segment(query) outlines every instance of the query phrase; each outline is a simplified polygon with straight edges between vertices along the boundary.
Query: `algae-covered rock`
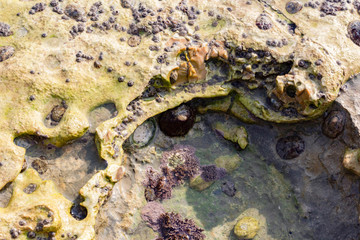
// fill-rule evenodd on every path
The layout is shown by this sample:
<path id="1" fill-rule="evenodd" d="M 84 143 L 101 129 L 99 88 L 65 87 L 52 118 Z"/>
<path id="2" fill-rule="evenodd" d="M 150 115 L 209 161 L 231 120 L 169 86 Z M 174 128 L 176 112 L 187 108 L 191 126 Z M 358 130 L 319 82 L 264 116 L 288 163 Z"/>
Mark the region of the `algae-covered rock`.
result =
<path id="1" fill-rule="evenodd" d="M 234 232 L 236 236 L 237 236 L 241 239 L 253 239 L 256 235 L 258 232 L 260 228 L 259 225 L 259 221 L 252 217 L 243 217 L 237 222 L 234 228 Z"/>
<path id="2" fill-rule="evenodd" d="M 92 219 L 88 218 L 82 221 L 76 220 L 70 213 L 72 203 L 60 194 L 52 181 L 43 181 L 33 169 L 28 169 L 17 177 L 12 198 L 6 208 L 0 208 L 0 239 L 7 239 L 15 238 L 23 239 L 27 239 L 26 236 L 47 235 L 52 232 L 53 236 L 60 239 L 61 234 L 68 234 L 71 236 L 76 236 L 86 235 L 86 239 L 93 239 L 95 235 L 94 231 L 91 225 Z"/>
<path id="3" fill-rule="evenodd" d="M 230 173 L 237 169 L 242 161 L 242 158 L 237 154 L 233 154 L 235 155 L 227 155 L 218 157 L 215 161 L 216 166 L 220 168 L 224 168 L 228 173 Z"/>
<path id="4" fill-rule="evenodd" d="M 198 191 L 202 191 L 206 189 L 212 185 L 215 181 L 206 182 L 203 178 L 199 175 L 195 177 L 190 179 L 190 184 L 189 186 L 194 189 Z"/>
<path id="5" fill-rule="evenodd" d="M 208 111 L 216 111 L 227 112 L 231 105 L 232 101 L 231 97 L 229 95 L 228 97 L 220 99 L 209 100 L 209 102 L 204 106 L 199 106 L 197 110 L 198 110 L 199 113 L 203 114 L 207 112 Z"/>
<path id="6" fill-rule="evenodd" d="M 347 169 L 351 171 L 357 175 L 360 176 L 360 163 L 359 159 L 360 155 L 360 149 L 347 149 L 344 156 L 343 161 L 343 166 Z"/>
<path id="7" fill-rule="evenodd" d="M 84 203 L 92 220 L 88 222 L 89 230 L 78 234 L 79 239 L 92 239 L 95 215 L 104 199 L 111 193 L 108 187 L 116 177 L 123 158 L 122 145 L 136 128 L 149 118 L 193 99 L 227 96 L 231 92 L 236 92 L 242 105 L 258 118 L 278 122 L 294 122 L 320 116 L 336 97 L 341 86 L 349 76 L 358 72 L 360 68 L 358 47 L 353 35 L 347 37 L 347 26 L 357 35 L 357 24 L 349 24 L 358 18 L 347 10 L 343 15 L 320 18 L 318 9 L 305 8 L 296 14 L 288 15 L 285 10 L 286 1 L 240 1 L 235 4 L 231 1 L 222 0 L 215 4 L 211 1 L 158 1 L 146 0 L 97 2 L 84 0 L 54 1 L 47 0 L 41 3 L 17 0 L 0 0 L 1 11 L 0 18 L 0 134 L 0 189 L 17 178 L 24 163 L 25 149 L 16 146 L 12 140 L 23 134 L 40 136 L 46 139 L 45 144 L 60 146 L 83 135 L 89 127 L 88 114 L 96 107 L 112 101 L 118 109 L 118 115 L 100 125 L 96 130 L 96 140 L 100 154 L 108 163 L 108 168 L 97 173 L 82 189 L 80 193 L 85 199 Z M 235 142 L 243 149 L 247 144 L 247 134 L 243 127 L 218 128 L 225 138 Z M 46 127 L 44 120 L 59 100 L 66 101 L 68 106 L 52 116 L 59 123 L 53 127 Z M 156 89 L 151 95 L 145 98 L 143 93 L 150 88 Z M 276 108 L 267 104 L 268 97 L 278 103 Z M 36 202 L 39 197 L 34 193 L 29 201 Z M 133 109 L 127 107 L 136 102 Z"/>
<path id="8" fill-rule="evenodd" d="M 224 122 L 226 123 L 217 122 L 215 125 L 214 129 L 221 135 L 226 139 L 238 144 L 240 148 L 245 149 L 248 144 L 248 143 L 247 136 L 248 138 L 247 132 L 245 128 L 241 126 L 231 125 L 230 123 Z"/>
<path id="9" fill-rule="evenodd" d="M 240 95 L 236 95 L 232 105 L 229 112 L 237 118 L 246 123 L 255 123 L 256 121 L 255 117 L 251 114 L 241 102 L 239 96 Z"/>

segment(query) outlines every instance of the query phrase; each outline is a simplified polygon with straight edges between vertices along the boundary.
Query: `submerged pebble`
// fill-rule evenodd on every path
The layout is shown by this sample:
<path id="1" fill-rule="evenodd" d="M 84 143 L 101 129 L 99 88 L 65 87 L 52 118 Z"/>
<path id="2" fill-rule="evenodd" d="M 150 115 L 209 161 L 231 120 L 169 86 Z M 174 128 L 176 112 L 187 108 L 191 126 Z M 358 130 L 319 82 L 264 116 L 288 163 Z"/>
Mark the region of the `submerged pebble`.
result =
<path id="1" fill-rule="evenodd" d="M 360 46 L 360 21 L 358 20 L 351 22 L 348 26 L 348 34 L 350 35 L 350 39 L 357 45 Z"/>
<path id="2" fill-rule="evenodd" d="M 222 192 L 226 194 L 226 195 L 230 197 L 234 197 L 237 190 L 234 183 L 230 181 L 227 181 L 223 183 L 221 187 Z"/>

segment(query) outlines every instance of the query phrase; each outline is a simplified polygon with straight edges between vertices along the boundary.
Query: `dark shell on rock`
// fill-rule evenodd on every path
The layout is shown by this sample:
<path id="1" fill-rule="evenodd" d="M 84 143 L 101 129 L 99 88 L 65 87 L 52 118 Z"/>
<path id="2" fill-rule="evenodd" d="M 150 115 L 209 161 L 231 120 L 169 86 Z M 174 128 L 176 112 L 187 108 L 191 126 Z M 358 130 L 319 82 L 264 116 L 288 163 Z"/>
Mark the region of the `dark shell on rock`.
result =
<path id="1" fill-rule="evenodd" d="M 167 135 L 172 137 L 177 136 L 182 136 L 186 135 L 193 126 L 195 122 L 195 116 L 196 118 L 195 112 L 192 108 L 186 105 L 182 105 L 174 109 L 169 110 L 163 113 L 160 117 L 159 122 L 159 126 L 162 132 Z"/>
<path id="2" fill-rule="evenodd" d="M 69 17 L 76 20 L 82 18 L 85 14 L 84 8 L 83 10 L 82 8 L 72 4 L 69 5 L 67 5 L 65 9 L 65 14 Z"/>
<path id="3" fill-rule="evenodd" d="M 87 211 L 86 207 L 83 206 L 79 204 L 75 204 L 71 207 L 70 212 L 70 214 L 77 220 L 79 221 L 85 219 L 87 215 Z"/>
<path id="4" fill-rule="evenodd" d="M 60 122 L 63 116 L 66 111 L 66 108 L 62 105 L 56 105 L 52 110 L 50 116 L 52 120 L 56 122 Z"/>
<path id="5" fill-rule="evenodd" d="M 330 138 L 335 138 L 340 135 L 343 131 L 345 126 L 346 119 L 345 115 L 342 111 L 334 110 L 335 111 L 331 111 L 325 119 L 322 125 L 322 130 L 323 134 Z"/>
<path id="6" fill-rule="evenodd" d="M 26 194 L 30 194 L 34 192 L 37 188 L 37 185 L 33 183 L 31 183 L 24 189 L 23 190 Z"/>
<path id="7" fill-rule="evenodd" d="M 13 47 L 9 46 L 3 46 L 5 47 L 0 47 L 0 62 L 2 62 L 8 59 L 14 55 L 15 51 L 15 49 Z"/>
<path id="8" fill-rule="evenodd" d="M 7 37 L 11 35 L 13 35 L 13 33 L 10 28 L 10 25 L 6 24 L 7 23 L 0 22 L 0 37 Z"/>
<path id="9" fill-rule="evenodd" d="M 276 145 L 276 150 L 279 156 L 283 159 L 287 160 L 292 159 L 297 157 L 304 151 L 305 147 L 305 143 L 303 139 L 296 135 L 285 137 L 279 139 Z"/>
<path id="10" fill-rule="evenodd" d="M 303 6 L 300 2 L 296 1 L 291 1 L 287 2 L 287 3 L 285 7 L 286 11 L 291 14 L 294 14 L 302 10 Z"/>
<path id="11" fill-rule="evenodd" d="M 360 21 L 357 20 L 352 22 L 348 25 L 348 34 L 350 35 L 350 39 L 357 45 L 360 46 Z"/>

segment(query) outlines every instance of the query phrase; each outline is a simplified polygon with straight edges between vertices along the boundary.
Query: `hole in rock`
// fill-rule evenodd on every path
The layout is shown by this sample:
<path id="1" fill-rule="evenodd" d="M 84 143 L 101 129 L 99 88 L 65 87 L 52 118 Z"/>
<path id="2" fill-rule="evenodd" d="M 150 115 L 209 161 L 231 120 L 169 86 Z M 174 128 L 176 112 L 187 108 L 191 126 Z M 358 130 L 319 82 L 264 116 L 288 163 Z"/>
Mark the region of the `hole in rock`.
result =
<path id="1" fill-rule="evenodd" d="M 97 107 L 89 113 L 89 122 L 90 126 L 89 131 L 90 133 L 94 133 L 98 125 L 105 121 L 114 117 L 118 114 L 116 107 L 114 103 L 107 103 Z"/>

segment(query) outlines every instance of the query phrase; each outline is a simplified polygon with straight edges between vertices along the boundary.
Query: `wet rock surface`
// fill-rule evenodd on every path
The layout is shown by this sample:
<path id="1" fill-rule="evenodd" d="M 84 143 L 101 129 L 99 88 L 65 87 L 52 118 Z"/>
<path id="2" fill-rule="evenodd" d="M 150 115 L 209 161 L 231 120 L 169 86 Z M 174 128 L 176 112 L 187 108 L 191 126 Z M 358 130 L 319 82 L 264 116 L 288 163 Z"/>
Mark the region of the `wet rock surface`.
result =
<path id="1" fill-rule="evenodd" d="M 128 218 L 127 211 L 136 206 L 139 210 L 144 204 L 144 197 L 135 197 L 134 188 L 141 193 L 144 188 L 141 182 L 145 175 L 147 164 L 151 164 L 155 169 L 160 165 L 159 158 L 163 151 L 163 141 L 169 141 L 173 144 L 181 143 L 193 146 L 201 164 L 211 164 L 220 156 L 237 152 L 243 159 L 238 168 L 225 176 L 223 180 L 217 180 L 208 188 L 200 192 L 183 185 L 174 188 L 170 199 L 159 202 L 166 211 L 177 211 L 185 217 L 192 219 L 203 228 L 207 239 L 237 239 L 236 236 L 223 232 L 218 226 L 233 228 L 236 222 L 232 221 L 250 205 L 258 209 L 266 220 L 267 233 L 261 232 L 253 239 L 332 239 L 358 239 L 360 232 L 358 227 L 359 181 L 357 177 L 343 168 L 341 162 L 346 146 L 345 142 L 353 132 L 351 128 L 346 127 L 343 134 L 334 140 L 322 134 L 322 118 L 305 123 L 288 125 L 274 124 L 247 125 L 221 114 L 205 114 L 183 138 L 169 138 L 162 134 L 157 135 L 151 145 L 132 153 L 123 182 L 116 183 L 113 194 L 100 212 L 97 225 L 97 236 L 115 236 L 113 240 L 125 233 L 130 239 L 136 239 L 143 234 L 156 237 L 156 233 L 150 232 L 138 217 Z M 249 145 L 245 150 L 241 150 L 214 133 L 212 126 L 217 119 L 225 119 L 233 121 L 245 127 L 249 135 Z M 300 155 L 291 161 L 287 161 L 277 155 L 276 140 L 286 134 L 299 141 L 291 132 L 296 132 L 301 138 L 306 147 Z M 123 208 L 113 211 L 119 205 L 128 206 L 128 210 Z M 112 227 L 116 222 L 120 229 L 116 229 Z M 127 197 L 120 199 L 120 194 Z M 132 173 L 132 169 L 136 169 L 136 173 Z M 170 144 L 166 149 L 172 148 Z M 154 153 L 149 153 L 151 148 Z"/>
<path id="2" fill-rule="evenodd" d="M 280 138 L 277 142 L 276 146 L 276 150 L 279 156 L 283 159 L 289 160 L 298 157 L 305 149 L 305 143 L 302 138 L 297 135 L 292 135 L 294 136 L 289 136 L 282 138 Z"/>
<path id="3" fill-rule="evenodd" d="M 134 187 L 126 199 L 115 199 L 123 202 L 125 207 L 98 221 L 114 220 L 118 212 L 123 220 L 113 223 L 111 231 L 119 231 L 118 238 L 147 239 L 157 233 L 144 227 L 145 223 L 131 224 L 140 218 L 139 214 L 127 212 L 140 209 L 146 200 L 155 201 L 154 191 L 162 192 L 169 181 L 169 171 L 175 182 L 171 198 L 162 200 L 168 213 L 177 212 L 180 201 L 190 211 L 179 210 L 184 218 L 194 220 L 207 236 L 226 234 L 218 239 L 232 238 L 230 231 L 219 231 L 219 226 L 228 226 L 252 204 L 260 210 L 259 218 L 270 219 L 260 236 L 265 240 L 269 235 L 275 238 L 322 239 L 327 235 L 343 238 L 359 238 L 353 228 L 353 197 L 359 194 L 346 184 L 357 182 L 346 175 L 340 165 L 325 162 L 334 159 L 345 146 L 356 145 L 347 129 L 335 139 L 322 139 L 320 123 L 310 130 L 304 125 L 294 131 L 277 126 L 267 130 L 265 122 L 256 127 L 245 125 L 256 138 L 258 130 L 271 140 L 264 146 L 259 137 L 257 144 L 252 142 L 235 146 L 213 136 L 209 126 L 193 123 L 174 138 L 167 138 L 161 133 L 158 141 L 137 149 L 129 156 L 123 156 L 121 147 L 124 140 L 146 119 L 197 97 L 214 97 L 230 94 L 240 102 L 254 115 L 265 120 L 279 122 L 294 122 L 319 116 L 337 96 L 339 88 L 347 78 L 359 70 L 357 54 L 351 46 L 358 45 L 358 23 L 352 8 L 359 10 L 357 1 L 332 1 L 306 2 L 300 12 L 298 5 L 289 6 L 287 1 L 244 1 L 234 5 L 226 0 L 215 6 L 206 1 L 157 2 L 145 1 L 98 2 L 93 4 L 80 0 L 75 6 L 53 0 L 49 4 L 44 2 L 32 3 L 27 1 L 1 2 L 5 10 L 1 16 L 1 46 L 15 45 L 17 53 L 15 57 L 10 48 L 2 53 L 1 83 L 2 91 L 0 105 L 2 112 L 0 182 L 1 187 L 18 177 L 18 182 L 26 175 L 40 186 L 48 184 L 37 179 L 39 174 L 46 179 L 55 179 L 62 194 L 72 200 L 80 185 L 85 185 L 81 192 L 89 209 L 89 218 L 76 222 L 73 233 L 66 233 L 68 238 L 94 238 L 92 226 L 98 209 L 109 196 L 113 184 L 124 176 L 124 183 Z M 189 168 L 168 166 L 164 168 L 148 155 L 160 155 L 164 151 L 170 151 L 176 142 L 194 145 L 211 184 L 201 190 L 188 189 Z M 116 118 L 90 131 L 97 134 L 97 145 L 100 155 L 110 163 L 105 172 L 88 166 L 95 162 L 96 151 L 88 150 L 86 138 L 63 148 L 56 148 L 84 135 L 90 124 L 86 115 L 99 105 L 113 101 L 120 111 Z M 214 166 L 214 158 L 222 154 L 230 156 L 236 152 L 249 159 L 230 174 L 218 174 L 219 166 Z M 22 164 L 26 152 L 13 144 L 13 138 L 26 134 L 41 136 L 40 144 L 29 144 L 26 157 L 29 165 Z M 331 212 L 312 210 L 317 208 L 314 196 L 322 202 L 325 195 L 340 202 L 351 200 L 347 207 L 325 202 L 343 218 L 334 219 Z M 153 169 L 162 169 L 163 176 L 154 177 L 156 185 L 144 189 L 141 167 L 154 162 Z M 26 233 L 0 220 L 1 238 L 17 237 Z M 237 190 L 233 197 L 222 194 L 220 176 L 234 183 Z M 301 209 L 309 209 L 309 222 L 303 222 L 297 202 L 306 203 Z M 47 191 L 40 187 L 31 194 L 22 193 L 19 201 L 40 194 Z M 66 116 L 57 99 L 68 99 L 71 104 Z M 341 232 L 326 220 L 338 223 L 347 222 Z M 43 120 L 47 113 L 54 128 L 44 125 Z M 135 98 L 138 105 L 133 111 L 126 108 Z M 36 231 L 44 231 L 46 223 L 38 221 Z M 65 206 L 72 204 L 59 194 L 57 198 Z M 139 96 L 148 86 L 150 90 L 146 100 Z M 338 126 L 331 121 L 326 127 L 337 132 Z M 325 182 L 316 182 L 319 172 L 324 174 Z M 118 165 L 127 163 L 128 173 L 120 170 Z M 279 149 L 274 145 L 278 139 L 285 139 Z M 62 221 L 62 228 L 72 228 L 67 220 Z M 318 29 L 329 27 L 326 31 L 317 31 L 313 23 L 319 23 Z M 180 113 L 176 120 L 183 121 L 188 118 Z M 290 164 L 296 171 L 288 175 L 287 171 Z M 316 140 L 309 138 L 315 130 L 318 134 Z M 303 140 L 285 138 L 295 134 Z M 321 141 L 321 151 L 312 145 Z M 179 217 L 173 216 L 176 223 L 184 221 Z M 153 79 L 155 91 L 147 83 Z M 271 97 L 272 108 L 264 100 Z M 223 116 L 217 121 L 233 121 Z M 83 149 L 87 156 L 77 158 Z M 352 194 L 339 197 L 339 191 Z M 46 197 L 44 205 L 52 200 Z M 331 142 L 331 147 L 325 149 L 326 144 Z M 302 150 L 302 140 L 307 148 Z M 315 159 L 322 162 L 317 167 Z M 325 222 L 332 228 L 323 227 Z M 48 191 L 57 192 L 49 186 Z M 328 182 L 334 188 L 328 189 Z"/>

